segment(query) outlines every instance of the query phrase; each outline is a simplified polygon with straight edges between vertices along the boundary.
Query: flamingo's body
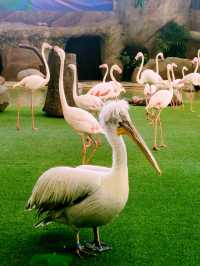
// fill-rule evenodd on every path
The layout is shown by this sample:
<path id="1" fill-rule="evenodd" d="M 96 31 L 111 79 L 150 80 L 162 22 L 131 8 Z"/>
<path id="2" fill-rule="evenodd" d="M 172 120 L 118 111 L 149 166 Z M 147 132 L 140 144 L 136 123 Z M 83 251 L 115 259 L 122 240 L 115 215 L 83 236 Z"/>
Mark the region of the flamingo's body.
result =
<path id="1" fill-rule="evenodd" d="M 93 140 L 92 135 L 95 134 L 103 133 L 100 125 L 94 116 L 85 110 L 75 107 L 68 106 L 65 96 L 63 80 L 64 70 L 65 53 L 62 48 L 56 47 L 54 49 L 58 54 L 60 58 L 61 62 L 60 70 L 59 85 L 59 91 L 62 108 L 64 117 L 67 123 L 81 136 L 83 148 L 82 147 L 83 157 L 83 163 L 85 163 L 86 157 L 86 150 L 87 146 L 84 139 L 85 135 L 89 135 L 92 141 L 95 146 L 95 150 L 97 147 L 96 142 Z M 70 68 L 73 72 L 74 77 L 73 86 L 73 91 L 77 90 L 76 89 L 77 79 L 77 73 L 76 66 L 72 64 L 68 66 L 70 67 Z"/>
<path id="2" fill-rule="evenodd" d="M 165 143 L 164 145 L 164 140 L 162 126 L 160 119 L 160 115 L 161 111 L 165 108 L 171 103 L 173 95 L 173 89 L 170 75 L 170 71 L 172 71 L 172 66 L 168 64 L 167 67 L 167 73 L 168 79 L 170 86 L 169 90 L 160 90 L 155 93 L 150 99 L 148 104 L 146 108 L 147 112 L 152 118 L 154 125 L 154 141 L 153 148 L 154 150 L 158 150 L 157 141 L 157 128 L 158 124 L 160 125 L 161 137 L 161 142 L 160 146 L 162 147 L 166 147 Z M 154 114 L 153 112 L 154 109 L 157 113 Z M 151 112 L 152 110 L 152 113 L 149 112 Z"/>
<path id="3" fill-rule="evenodd" d="M 157 91 L 157 87 L 154 85 L 145 84 L 144 91 L 145 101 L 146 99 L 146 105 L 147 105 L 152 95 Z"/>
<path id="4" fill-rule="evenodd" d="M 81 166 L 76 168 L 68 167 L 58 167 L 49 169 L 41 175 L 33 189 L 32 194 L 28 202 L 28 209 L 35 208 L 39 215 L 44 214 L 44 218 L 36 226 L 45 225 L 51 222 L 59 222 L 64 223 L 74 228 L 77 232 L 77 240 L 76 245 L 77 253 L 84 252 L 84 248 L 80 245 L 79 238 L 79 232 L 80 228 L 93 228 L 95 233 L 94 244 L 91 249 L 101 251 L 110 249 L 101 243 L 98 232 L 98 227 L 109 223 L 122 211 L 126 204 L 129 192 L 128 177 L 127 155 L 125 143 L 120 135 L 128 135 L 135 140 L 148 159 L 158 172 L 161 173 L 157 163 L 141 137 L 131 121 L 128 112 L 128 104 L 124 101 L 113 101 L 105 105 L 101 112 L 100 117 L 101 125 L 112 148 L 113 152 L 113 162 L 111 168 L 106 168 L 99 166 L 94 167 L 90 166 Z M 87 246 L 87 252 L 91 246 Z"/>
<path id="5" fill-rule="evenodd" d="M 142 61 L 139 69 L 137 75 L 136 79 L 137 83 L 142 84 L 147 84 L 147 83 L 151 85 L 156 84 L 163 81 L 162 77 L 160 76 L 158 72 L 159 72 L 158 65 L 158 63 L 155 64 L 157 65 L 157 72 L 152 70 L 150 69 L 146 69 L 142 71 L 144 64 L 144 56 L 142 52 L 140 52 L 136 55 L 135 59 L 138 60 L 140 58 L 142 58 Z M 156 62 L 157 62 L 158 59 L 159 58 L 156 58 Z"/>
<path id="6" fill-rule="evenodd" d="M 91 89 L 86 94 L 98 96 L 101 100 L 106 101 L 109 99 L 115 99 L 119 97 L 121 93 L 121 92 L 125 92 L 125 90 L 122 86 L 115 78 L 113 72 L 116 71 L 121 74 L 122 72 L 122 71 L 119 66 L 115 64 L 111 67 L 110 74 L 112 81 L 105 82 L 105 75 L 104 77 L 104 81 L 101 83 L 96 85 Z"/>
<path id="7" fill-rule="evenodd" d="M 33 92 L 47 85 L 50 79 L 50 74 L 49 69 L 46 58 L 44 53 L 45 51 L 45 49 L 52 49 L 52 45 L 51 47 L 48 43 L 43 43 L 42 48 L 42 56 L 45 64 L 46 72 L 47 74 L 45 78 L 41 76 L 37 75 L 31 75 L 24 78 L 19 82 L 14 85 L 13 87 L 23 87 L 26 89 L 31 91 L 31 102 L 32 120 L 32 129 L 35 130 L 35 123 L 33 105 Z M 18 101 L 18 110 L 16 127 L 19 131 L 20 127 L 20 120 L 19 116 L 20 110 L 20 104 Z"/>

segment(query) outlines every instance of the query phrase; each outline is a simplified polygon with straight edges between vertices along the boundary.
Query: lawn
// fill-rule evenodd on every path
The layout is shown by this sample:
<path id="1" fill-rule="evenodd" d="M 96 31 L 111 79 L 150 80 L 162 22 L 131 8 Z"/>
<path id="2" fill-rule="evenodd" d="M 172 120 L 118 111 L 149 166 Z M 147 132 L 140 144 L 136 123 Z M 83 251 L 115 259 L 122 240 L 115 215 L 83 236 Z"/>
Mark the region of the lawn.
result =
<path id="1" fill-rule="evenodd" d="M 200 148 L 200 116 L 200 105 L 198 100 L 195 104 L 196 113 L 189 112 L 189 107 L 187 103 L 184 111 L 180 110 L 174 111 L 169 108 L 162 113 L 166 135 L 167 149 L 154 153 L 161 166 L 163 176 L 158 176 L 135 145 L 130 140 L 126 139 L 128 149 L 130 190 L 129 201 L 121 215 L 112 223 L 101 229 L 101 239 L 113 246 L 113 250 L 93 258 L 81 259 L 70 255 L 64 247 L 73 246 L 73 231 L 65 225 L 53 224 L 45 228 L 36 229 L 31 226 L 37 220 L 34 213 L 24 211 L 25 204 L 37 179 L 45 170 L 54 166 L 68 165 L 73 166 L 80 164 L 80 154 L 81 150 L 79 137 L 67 126 L 63 119 L 56 119 L 45 117 L 38 109 L 36 113 L 36 123 L 39 128 L 38 132 L 31 132 L 31 120 L 29 111 L 25 109 L 22 113 L 22 129 L 19 133 L 15 129 L 15 111 L 12 107 L 0 114 L 0 201 L 0 266 L 45 265 L 80 265 L 92 265 L 105 266 L 109 265 L 124 266 L 128 265 L 141 266 L 162 265 L 177 266 L 200 265 Z M 152 129 L 144 118 L 144 109 L 140 107 L 132 107 L 130 113 L 138 128 L 148 145 L 152 146 Z M 111 150 L 105 139 L 102 148 L 98 151 L 94 160 L 94 164 L 110 166 L 111 162 Z M 91 230 L 81 230 L 81 240 L 88 240 L 92 238 Z"/>

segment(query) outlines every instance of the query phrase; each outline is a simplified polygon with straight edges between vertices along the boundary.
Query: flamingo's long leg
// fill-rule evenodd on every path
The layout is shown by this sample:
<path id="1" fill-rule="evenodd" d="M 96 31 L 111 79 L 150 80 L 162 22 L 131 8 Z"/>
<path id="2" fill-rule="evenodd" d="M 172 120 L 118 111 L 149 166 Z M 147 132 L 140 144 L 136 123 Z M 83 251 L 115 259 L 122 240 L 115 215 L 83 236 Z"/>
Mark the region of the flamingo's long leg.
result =
<path id="1" fill-rule="evenodd" d="M 19 130 L 20 130 L 21 126 L 20 125 L 20 113 L 21 107 L 23 103 L 22 102 L 22 98 L 23 98 L 20 94 L 19 96 L 19 91 L 18 91 L 17 106 L 17 114 L 16 125 L 16 129 Z"/>
<path id="2" fill-rule="evenodd" d="M 160 145 L 158 146 L 163 147 L 167 147 L 167 146 L 164 142 L 164 140 L 163 129 L 161 120 L 160 115 L 161 112 L 160 111 L 158 115 L 158 119 L 160 130 Z"/>
<path id="3" fill-rule="evenodd" d="M 153 150 L 159 150 L 158 146 L 157 145 L 157 131 L 158 119 L 158 115 L 155 115 L 153 122 L 154 128 L 154 139 Z"/>
<path id="4" fill-rule="evenodd" d="M 35 122 L 34 111 L 33 96 L 33 92 L 31 89 L 31 107 L 32 121 L 32 130 L 34 130 L 34 131 L 38 129 L 35 127 Z"/>
<path id="5" fill-rule="evenodd" d="M 190 110 L 191 112 L 195 112 L 193 108 L 193 89 L 192 85 L 191 85 L 189 97 L 190 103 Z"/>
<path id="6" fill-rule="evenodd" d="M 87 146 L 85 142 L 84 135 L 82 134 L 79 136 L 81 137 L 82 149 L 82 164 L 85 164 L 86 162 L 86 158 Z"/>
<path id="7" fill-rule="evenodd" d="M 98 142 L 90 135 L 88 136 L 91 138 L 92 142 L 92 149 L 88 159 L 87 158 L 87 163 L 90 163 L 92 160 L 98 147 L 99 147 Z"/>

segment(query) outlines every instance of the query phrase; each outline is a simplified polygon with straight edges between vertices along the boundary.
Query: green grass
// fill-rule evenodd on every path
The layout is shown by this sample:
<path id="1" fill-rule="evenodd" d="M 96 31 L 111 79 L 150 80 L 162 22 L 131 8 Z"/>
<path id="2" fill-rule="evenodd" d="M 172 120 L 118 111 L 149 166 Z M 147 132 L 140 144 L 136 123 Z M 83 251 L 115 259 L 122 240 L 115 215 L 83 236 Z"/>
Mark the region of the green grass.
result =
<path id="1" fill-rule="evenodd" d="M 104 241 L 113 246 L 113 250 L 93 258 L 88 258 L 84 260 L 71 256 L 65 251 L 64 246 L 73 246 L 73 231 L 67 226 L 58 224 L 50 225 L 45 228 L 34 229 L 32 225 L 36 220 L 34 213 L 24 211 L 25 204 L 37 179 L 45 170 L 54 166 L 68 165 L 73 166 L 80 164 L 80 143 L 79 138 L 66 124 L 63 119 L 54 119 L 46 117 L 38 110 L 36 121 L 39 131 L 32 133 L 31 126 L 30 113 L 25 109 L 22 113 L 22 131 L 16 132 L 15 128 L 15 110 L 11 108 L 0 114 L 0 224 L 0 266 L 45 265 L 71 265 L 75 266 L 92 265 L 106 266 L 111 265 L 123 266 L 130 265 L 139 266 L 162 265 L 177 266 L 200 265 L 200 153 L 199 149 L 200 135 L 200 117 L 197 117 L 200 109 L 198 100 L 195 104 L 196 113 L 190 113 L 188 104 L 184 112 L 180 110 L 174 111 L 169 108 L 163 112 L 162 116 L 164 123 L 168 148 L 154 154 L 159 162 L 163 172 L 163 176 L 158 176 L 132 141 L 127 140 L 129 162 L 130 192 L 128 204 L 124 210 L 114 222 L 101 229 L 101 236 Z M 144 108 L 134 107 L 131 111 L 131 116 L 148 145 L 152 146 L 152 129 L 144 118 Z M 111 150 L 105 140 L 103 147 L 97 152 L 94 162 L 96 164 L 109 166 L 111 162 Z M 91 230 L 81 230 L 81 240 L 88 240 L 92 238 Z"/>

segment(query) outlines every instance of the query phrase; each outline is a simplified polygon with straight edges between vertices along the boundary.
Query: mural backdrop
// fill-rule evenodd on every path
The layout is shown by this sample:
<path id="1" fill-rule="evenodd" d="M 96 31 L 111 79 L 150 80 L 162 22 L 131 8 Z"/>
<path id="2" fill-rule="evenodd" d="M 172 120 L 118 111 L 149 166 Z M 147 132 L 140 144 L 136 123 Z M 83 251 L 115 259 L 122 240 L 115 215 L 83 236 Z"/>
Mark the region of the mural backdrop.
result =
<path id="1" fill-rule="evenodd" d="M 113 8 L 113 0 L 0 0 L 0 12 L 3 11 L 58 11 L 62 12 L 73 11 L 111 11 Z"/>

